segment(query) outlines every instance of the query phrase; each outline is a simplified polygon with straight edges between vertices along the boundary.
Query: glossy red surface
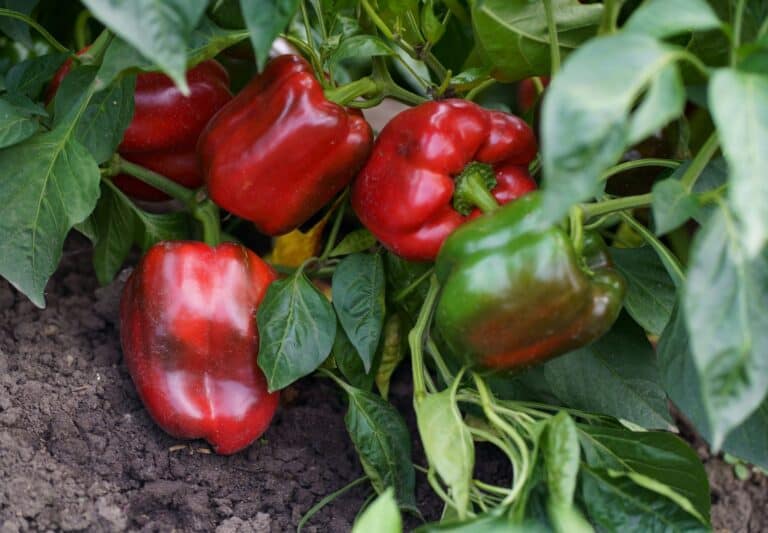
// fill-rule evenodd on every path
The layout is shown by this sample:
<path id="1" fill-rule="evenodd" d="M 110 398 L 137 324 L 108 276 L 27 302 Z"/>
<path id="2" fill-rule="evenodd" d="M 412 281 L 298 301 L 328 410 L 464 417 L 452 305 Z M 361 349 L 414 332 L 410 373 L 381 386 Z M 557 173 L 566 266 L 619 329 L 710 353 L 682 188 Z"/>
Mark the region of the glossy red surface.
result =
<path id="1" fill-rule="evenodd" d="M 128 369 L 144 404 L 156 423 L 171 435 L 182 438 L 205 438 L 219 454 L 231 454 L 246 447 L 266 430 L 278 406 L 279 394 L 268 393 L 266 379 L 257 365 L 258 339 L 255 317 L 256 310 L 275 274 L 256 254 L 239 245 L 226 243 L 213 248 L 200 242 L 163 242 L 152 247 L 142 259 L 127 282 L 122 296 L 120 318 L 122 347 Z"/>
<path id="2" fill-rule="evenodd" d="M 198 150 L 205 180 L 211 199 L 228 211 L 253 222 L 261 232 L 271 235 L 286 233 L 298 227 L 331 200 L 350 181 L 367 157 L 372 143 L 372 131 L 361 114 L 328 101 L 309 64 L 296 55 L 283 55 L 271 61 L 263 73 L 255 78 L 211 120 L 199 139 Z"/>
<path id="3" fill-rule="evenodd" d="M 498 184 L 491 192 L 500 203 L 505 203 L 537 187 L 526 169 L 536 155 L 537 147 L 533 132 L 522 119 L 502 112 L 486 110 L 470 102 L 461 100 L 444 100 L 437 102 L 429 102 L 401 112 L 386 125 L 377 139 L 370 158 L 353 183 L 351 200 L 353 208 L 364 225 L 391 251 L 409 260 L 433 260 L 446 237 L 467 220 L 479 216 L 476 210 L 466 218 L 453 209 L 454 178 L 472 161 L 490 164 L 496 170 Z"/>

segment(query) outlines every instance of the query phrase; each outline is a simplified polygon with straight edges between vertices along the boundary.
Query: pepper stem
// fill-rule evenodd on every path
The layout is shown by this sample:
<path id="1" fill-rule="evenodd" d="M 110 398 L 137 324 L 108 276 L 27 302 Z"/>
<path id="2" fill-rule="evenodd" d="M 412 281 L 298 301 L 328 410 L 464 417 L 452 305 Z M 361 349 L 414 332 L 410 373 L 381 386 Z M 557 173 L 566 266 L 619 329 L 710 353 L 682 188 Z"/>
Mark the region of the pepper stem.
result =
<path id="1" fill-rule="evenodd" d="M 196 195 L 196 203 L 191 208 L 191 212 L 194 218 L 201 224 L 203 231 L 203 241 L 210 246 L 214 247 L 221 243 L 222 237 L 218 206 L 206 196 L 204 188 L 201 188 Z"/>
<path id="2" fill-rule="evenodd" d="M 326 89 L 324 92 L 326 99 L 340 105 L 345 105 L 359 97 L 369 93 L 378 92 L 379 86 L 374 80 L 369 77 L 365 77 L 337 88 Z"/>
<path id="3" fill-rule="evenodd" d="M 455 179 L 455 186 L 453 198 L 454 209 L 464 216 L 469 215 L 474 207 L 479 207 L 485 214 L 495 211 L 500 206 L 490 191 L 495 187 L 497 182 L 493 168 L 488 164 L 471 161 Z"/>

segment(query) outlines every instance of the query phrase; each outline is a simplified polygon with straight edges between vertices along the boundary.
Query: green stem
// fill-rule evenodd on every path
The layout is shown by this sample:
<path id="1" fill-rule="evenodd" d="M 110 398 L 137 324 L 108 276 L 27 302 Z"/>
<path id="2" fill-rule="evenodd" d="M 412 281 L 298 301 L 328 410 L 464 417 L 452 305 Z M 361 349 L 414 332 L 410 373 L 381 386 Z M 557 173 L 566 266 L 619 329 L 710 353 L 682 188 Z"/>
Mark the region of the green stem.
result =
<path id="1" fill-rule="evenodd" d="M 454 378 L 443 358 L 433 338 L 429 335 L 427 342 L 427 350 L 435 363 L 440 374 L 443 380 L 446 384 L 451 382 Z"/>
<path id="2" fill-rule="evenodd" d="M 600 26 L 597 33 L 600 35 L 617 32 L 617 21 L 621 6 L 621 2 L 617 0 L 604 0 L 604 7 L 603 14 Z"/>
<path id="3" fill-rule="evenodd" d="M 497 201 L 490 191 L 496 186 L 495 172 L 489 164 L 475 162 L 470 162 L 455 179 L 453 199 L 453 207 L 462 215 L 469 215 L 474 208 L 478 207 L 485 213 L 490 213 L 498 209 L 499 205 Z"/>
<path id="4" fill-rule="evenodd" d="M 320 28 L 321 35 L 324 41 L 328 39 L 328 33 L 323 13 L 322 4 L 319 0 L 311 0 L 312 6 L 317 16 L 318 20 L 318 24 Z"/>
<path id="5" fill-rule="evenodd" d="M 735 12 L 733 32 L 733 38 L 731 46 L 730 61 L 731 66 L 736 66 L 738 58 L 737 51 L 740 45 L 741 39 L 743 15 L 745 3 L 745 0 L 738 0 Z"/>
<path id="6" fill-rule="evenodd" d="M 543 4 L 545 10 L 548 29 L 551 67 L 550 71 L 552 78 L 559 70 L 561 61 L 559 45 L 559 40 L 554 12 L 551 0 L 543 0 Z"/>
<path id="7" fill-rule="evenodd" d="M 414 398 L 414 403 L 420 402 L 426 394 L 426 388 L 424 376 L 424 359 L 423 348 L 424 338 L 430 322 L 440 288 L 437 278 L 433 275 L 430 279 L 430 286 L 418 316 L 416 323 L 413 328 L 409 333 L 408 338 L 409 345 L 411 352 L 412 365 Z"/>
<path id="8" fill-rule="evenodd" d="M 489 78 L 473 88 L 465 95 L 465 99 L 470 101 L 474 101 L 477 96 L 486 89 L 492 86 L 496 83 L 496 80 L 492 78 Z"/>
<path id="9" fill-rule="evenodd" d="M 83 49 L 90 41 L 90 31 L 88 27 L 88 22 L 91 17 L 90 10 L 84 9 L 78 15 L 75 21 L 74 29 L 75 39 L 75 43 L 77 50 Z"/>
<path id="10" fill-rule="evenodd" d="M 397 303 L 401 302 L 405 298 L 433 273 L 433 268 L 430 268 L 421 275 L 414 281 L 406 287 L 400 291 L 393 297 L 393 302 Z"/>
<path id="11" fill-rule="evenodd" d="M 346 208 L 346 202 L 349 192 L 348 187 L 342 194 L 337 202 L 337 210 L 329 235 L 319 259 L 321 262 L 327 259 L 334 247 L 340 228 Z"/>
<path id="12" fill-rule="evenodd" d="M 362 476 L 330 494 L 325 497 L 307 511 L 301 519 L 297 527 L 297 533 L 300 533 L 302 529 L 311 518 L 324 507 L 353 488 L 363 483 L 368 480 L 368 476 Z"/>
<path id="13" fill-rule="evenodd" d="M 113 174 L 118 174 L 124 172 L 157 189 L 180 201 L 188 206 L 196 203 L 196 192 L 181 185 L 160 174 L 131 162 L 119 156 L 115 156 L 117 164 Z"/>
<path id="14" fill-rule="evenodd" d="M 99 65 L 102 61 L 107 48 L 112 41 L 114 36 L 110 31 L 105 29 L 101 32 L 88 49 L 88 50 L 77 56 L 79 61 L 83 64 L 88 65 Z"/>
<path id="15" fill-rule="evenodd" d="M 647 194 L 616 198 L 598 203 L 586 204 L 582 204 L 581 208 L 584 214 L 584 219 L 586 220 L 610 213 L 643 207 L 647 207 L 651 204 L 652 198 L 652 193 Z"/>
<path id="16" fill-rule="evenodd" d="M 604 181 L 614 175 L 633 169 L 645 167 L 661 167 L 675 169 L 681 165 L 681 162 L 667 159 L 649 158 L 646 158 L 630 161 L 619 164 L 607 170 L 600 176 L 600 180 Z"/>
<path id="17" fill-rule="evenodd" d="M 62 44 L 42 26 L 33 19 L 17 11 L 3 8 L 0 8 L 0 17 L 6 17 L 16 19 L 24 22 L 35 30 L 55 49 L 60 52 L 63 52 L 72 53 L 67 47 Z"/>
<path id="18" fill-rule="evenodd" d="M 627 213 L 620 213 L 621 218 L 643 237 L 646 242 L 654 249 L 661 260 L 677 288 L 682 288 L 685 279 L 685 275 L 679 262 L 661 241 L 657 238 L 644 226 Z"/>
<path id="19" fill-rule="evenodd" d="M 583 227 L 584 215 L 582 210 L 579 205 L 576 205 L 571 208 L 569 215 L 570 227 L 570 237 L 575 251 L 580 255 L 582 251 L 584 242 L 584 234 Z"/>
<path id="20" fill-rule="evenodd" d="M 380 90 L 379 84 L 369 77 L 365 77 L 348 84 L 334 88 L 325 89 L 324 94 L 327 100 L 334 102 L 340 105 L 345 105 L 359 97 L 366 94 L 376 92 Z"/>
<path id="21" fill-rule="evenodd" d="M 214 247 L 221 243 L 222 238 L 219 214 L 218 206 L 212 201 L 206 197 L 203 189 L 201 189 L 196 196 L 196 203 L 190 209 L 193 217 L 201 223 L 203 230 L 203 241 L 210 246 Z"/>
<path id="22" fill-rule="evenodd" d="M 701 148 L 684 173 L 680 180 L 682 185 L 690 192 L 693 188 L 696 182 L 706 166 L 717 151 L 719 147 L 719 143 L 716 130 L 710 136 Z"/>
<path id="23" fill-rule="evenodd" d="M 700 71 L 705 78 L 709 78 L 710 74 L 710 70 L 705 63 L 700 60 L 696 55 L 684 50 L 681 50 L 675 53 L 675 57 L 682 60 L 686 61 L 692 65 L 698 70 Z"/>

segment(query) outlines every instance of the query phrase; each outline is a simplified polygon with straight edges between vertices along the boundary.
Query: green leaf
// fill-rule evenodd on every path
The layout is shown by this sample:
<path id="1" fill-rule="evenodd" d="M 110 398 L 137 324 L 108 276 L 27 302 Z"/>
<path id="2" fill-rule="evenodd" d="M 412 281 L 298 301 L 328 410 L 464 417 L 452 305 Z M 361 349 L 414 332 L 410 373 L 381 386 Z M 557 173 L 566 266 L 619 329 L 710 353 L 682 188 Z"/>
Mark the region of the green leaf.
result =
<path id="1" fill-rule="evenodd" d="M 588 425 L 579 425 L 579 435 L 587 464 L 592 468 L 621 471 L 654 480 L 658 483 L 667 486 L 690 504 L 691 512 L 703 518 L 709 516 L 710 508 L 710 497 L 706 473 L 696 453 L 680 438 L 668 432 L 635 432 L 622 428 L 612 428 Z"/>
<path id="2" fill-rule="evenodd" d="M 366 372 L 360 355 L 352 344 L 341 326 L 337 325 L 335 338 L 332 352 L 336 365 L 342 374 L 350 384 L 357 388 L 364 390 L 371 390 L 374 380 L 374 371 Z"/>
<path id="3" fill-rule="evenodd" d="M 24 60 L 12 67 L 5 76 L 5 87 L 8 92 L 22 94 L 36 100 L 40 94 L 44 85 L 48 82 L 63 63 L 68 57 L 66 53 L 53 53 L 38 57 Z"/>
<path id="4" fill-rule="evenodd" d="M 191 36 L 190 49 L 188 52 L 188 62 L 192 64 L 197 64 L 205 60 L 213 58 L 224 50 L 248 38 L 248 34 L 244 31 L 240 30 L 231 30 L 222 28 L 216 25 L 212 20 L 203 15 L 198 25 L 193 31 Z"/>
<path id="5" fill-rule="evenodd" d="M 712 446 L 719 449 L 728 433 L 749 417 L 764 400 L 768 391 L 768 293 L 768 251 L 751 259 L 743 248 L 730 213 L 723 207 L 714 212 L 695 237 L 692 247 L 691 258 L 684 296 L 684 310 L 695 364 L 701 379 L 702 392 L 712 434 Z"/>
<path id="6" fill-rule="evenodd" d="M 33 48 L 33 42 L 31 38 L 29 26 L 23 21 L 6 17 L 0 17 L 0 30 L 9 37 L 12 41 L 18 41 L 26 47 Z M 0 7 L 16 11 L 28 16 L 30 15 L 38 3 L 38 0 L 1 0 Z"/>
<path id="7" fill-rule="evenodd" d="M 394 407 L 375 394 L 350 387 L 345 387 L 349 400 L 349 406 L 345 419 L 346 426 L 355 447 L 364 470 L 378 494 L 382 494 L 387 487 L 392 487 L 399 505 L 403 508 L 415 509 L 415 472 L 412 464 L 410 435 L 403 419 Z"/>
<path id="8" fill-rule="evenodd" d="M 330 257 L 335 257 L 364 251 L 375 245 L 377 239 L 366 229 L 359 229 L 347 234 L 333 249 L 330 254 Z"/>
<path id="9" fill-rule="evenodd" d="M 97 163 L 103 163 L 110 159 L 122 140 L 124 132 L 130 123 L 134 113 L 134 100 L 135 76 L 127 76 L 103 90 L 94 94 L 78 121 L 75 130 L 74 137 L 90 151 Z M 79 67 L 70 71 L 59 87 L 54 102 L 54 126 L 66 119 L 71 110 L 79 105 L 82 95 L 96 79 L 97 67 Z"/>
<path id="10" fill-rule="evenodd" d="M 666 269 L 656 253 L 649 245 L 638 248 L 611 248 L 611 256 L 615 263 L 617 268 L 624 276 L 627 281 L 627 292 L 624 304 L 627 311 L 634 320 L 647 331 L 659 336 L 670 319 L 676 298 L 676 288 Z"/>
<path id="11" fill-rule="evenodd" d="M 96 77 L 97 88 L 103 88 L 109 86 L 125 71 L 150 70 L 154 69 L 154 64 L 149 60 L 142 56 L 139 51 L 124 40 L 118 37 L 114 37 L 106 49 L 103 59 Z"/>
<path id="12" fill-rule="evenodd" d="M 544 365 L 544 374 L 551 390 L 565 405 L 590 412 L 601 413 L 628 420 L 644 427 L 657 428 L 668 428 L 671 424 L 664 392 L 661 387 L 654 352 L 642 329 L 623 314 L 609 333 L 591 345 L 550 361 Z"/>
<path id="13" fill-rule="evenodd" d="M 13 145 L 30 137 L 38 131 L 39 123 L 28 110 L 16 106 L 4 99 L 0 99 L 0 148 L 4 148 Z"/>
<path id="14" fill-rule="evenodd" d="M 704 407 L 699 376 L 689 346 L 689 340 L 683 315 L 676 307 L 672 319 L 659 340 L 658 353 L 662 377 L 668 394 L 673 402 L 694 426 L 706 441 L 711 441 L 711 432 Z M 768 398 L 746 421 L 730 432 L 723 445 L 723 449 L 754 464 L 768 468 Z"/>
<path id="15" fill-rule="evenodd" d="M 330 59 L 332 65 L 345 59 L 352 58 L 366 58 L 378 56 L 394 56 L 398 54 L 383 40 L 373 35 L 354 35 L 342 39 L 338 47 L 333 53 Z"/>
<path id="16" fill-rule="evenodd" d="M 679 227 L 697 214 L 700 209 L 700 205 L 696 198 L 686 190 L 677 177 L 673 176 L 664 180 L 656 182 L 652 189 L 652 208 L 655 234 L 661 236 Z"/>
<path id="17" fill-rule="evenodd" d="M 421 30 L 427 42 L 431 44 L 437 43 L 442 37 L 445 32 L 446 27 L 442 23 L 435 13 L 434 8 L 434 0 L 425 0 L 421 8 Z"/>
<path id="18" fill-rule="evenodd" d="M 704 0 L 648 0 L 638 9 L 634 12 L 622 29 L 627 32 L 640 33 L 659 38 L 666 38 L 682 33 L 714 29 L 720 26 L 720 21 L 715 13 Z"/>
<path id="19" fill-rule="evenodd" d="M 266 376 L 270 391 L 279 390 L 317 369 L 329 355 L 333 346 L 336 330 L 336 318 L 331 305 L 324 296 L 306 277 L 302 272 L 297 272 L 290 277 L 271 283 L 257 312 L 257 322 L 260 339 L 258 364 Z"/>
<path id="20" fill-rule="evenodd" d="M 547 19 L 543 2 L 533 2 L 526 0 L 487 0 L 472 2 L 472 17 L 476 38 L 485 56 L 493 67 L 494 77 L 506 81 L 515 81 L 531 76 L 546 75 L 550 73 L 550 49 Z M 581 5 L 577 0 L 552 0 L 551 4 L 555 19 L 561 56 L 565 56 L 595 34 L 603 12 L 602 4 Z"/>
<path id="21" fill-rule="evenodd" d="M 93 210 L 98 199 L 100 178 L 98 166 L 86 149 L 72 138 L 69 124 L 63 124 L 49 132 L 39 134 L 0 152 L 0 198 L 4 199 L 0 206 L 0 274 L 38 306 L 43 307 L 45 303 L 44 292 L 46 282 L 58 265 L 67 233 L 76 224 L 83 221 Z"/>
<path id="22" fill-rule="evenodd" d="M 475 460 L 475 451 L 472 436 L 462 420 L 462 416 L 458 409 L 452 388 L 435 394 L 430 394 L 415 404 L 416 417 L 421 438 L 430 467 L 434 469 L 450 490 L 450 496 L 456 507 L 460 518 L 464 518 L 470 508 L 470 492 Z"/>
<path id="23" fill-rule="evenodd" d="M 627 476 L 622 475 L 612 476 L 609 472 L 583 467 L 581 471 L 583 501 L 590 519 L 600 530 L 611 531 L 668 531 L 677 532 L 710 531 L 707 527 L 668 498 L 639 486 Z"/>
<path id="24" fill-rule="evenodd" d="M 207 0 L 134 0 L 130 1 L 112 0 L 82 0 L 93 16 L 155 64 L 170 77 L 184 94 L 189 94 L 189 88 L 186 80 L 187 48 L 191 33 L 203 14 L 207 5 Z"/>
<path id="25" fill-rule="evenodd" d="M 383 341 L 380 346 L 380 352 L 381 356 L 375 376 L 375 382 L 380 393 L 383 398 L 387 399 L 392 375 L 399 364 L 405 357 L 405 350 L 403 346 L 403 336 L 402 334 L 403 322 L 399 314 L 393 314 L 386 320 L 383 332 Z"/>
<path id="26" fill-rule="evenodd" d="M 709 88 L 709 104 L 717 127 L 722 148 L 730 170 L 728 193 L 729 202 L 740 231 L 739 237 L 748 256 L 755 257 L 761 254 L 768 240 L 768 184 L 764 178 L 768 170 L 768 151 L 764 150 L 768 143 L 768 78 L 764 73 L 758 74 L 739 72 L 732 69 L 720 69 L 713 74 Z"/>
<path id="27" fill-rule="evenodd" d="M 352 533 L 402 533 L 402 519 L 391 488 L 390 488 L 377 497 L 374 501 L 363 513 L 353 526 Z"/>
<path id="28" fill-rule="evenodd" d="M 124 262 L 129 252 L 134 239 L 137 223 L 136 217 L 129 206 L 130 202 L 126 197 L 108 185 L 101 185 L 101 196 L 96 208 L 89 218 L 95 231 L 93 261 L 94 269 L 98 280 L 101 285 L 105 285 L 112 281 Z"/>
<path id="29" fill-rule="evenodd" d="M 503 513 L 503 509 L 498 507 L 486 513 L 480 514 L 472 518 L 464 520 L 453 520 L 440 523 L 425 524 L 414 531 L 417 533 L 531 533 L 544 533 L 550 530 L 537 523 L 527 521 L 520 524 L 516 524 L 510 521 Z"/>
<path id="30" fill-rule="evenodd" d="M 568 507 L 572 505 L 580 462 L 580 449 L 577 428 L 572 418 L 565 411 L 561 411 L 549 420 L 546 427 L 545 439 L 543 443 L 543 453 L 547 476 L 547 483 L 551 500 L 557 505 Z"/>
<path id="31" fill-rule="evenodd" d="M 345 332 L 359 353 L 363 361 L 366 372 L 370 371 L 383 325 L 385 311 L 384 290 L 385 283 L 383 262 L 380 254 L 353 254 L 343 259 L 336 268 L 332 280 L 332 301 Z"/>
<path id="32" fill-rule="evenodd" d="M 626 148 L 657 130 L 682 112 L 685 100 L 683 86 L 674 63 L 678 50 L 644 35 L 621 33 L 591 40 L 571 56 L 549 87 L 542 109 L 542 157 L 544 180 L 543 214 L 547 222 L 559 222 L 573 204 L 597 195 L 602 187 L 600 174 L 617 161 Z"/>
<path id="33" fill-rule="evenodd" d="M 248 28 L 260 71 L 262 70 L 269 56 L 269 51 L 274 40 L 288 25 L 298 8 L 299 0 L 275 0 L 268 2 L 260 0 L 240 0 L 241 12 Z"/>
<path id="34" fill-rule="evenodd" d="M 149 213 L 139 208 L 132 202 L 126 199 L 140 224 L 137 229 L 135 236 L 135 242 L 144 252 L 158 242 L 170 240 L 181 240 L 193 238 L 189 214 L 183 211 L 168 213 Z"/>

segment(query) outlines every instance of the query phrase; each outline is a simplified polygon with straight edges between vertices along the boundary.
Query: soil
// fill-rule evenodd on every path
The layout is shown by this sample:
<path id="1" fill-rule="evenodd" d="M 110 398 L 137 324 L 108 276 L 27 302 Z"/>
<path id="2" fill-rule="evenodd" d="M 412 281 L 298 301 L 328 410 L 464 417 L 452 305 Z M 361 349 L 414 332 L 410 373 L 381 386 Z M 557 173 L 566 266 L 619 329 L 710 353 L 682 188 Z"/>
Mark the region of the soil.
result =
<path id="1" fill-rule="evenodd" d="M 51 530 L 125 531 L 166 531 L 269 532 L 294 530 L 301 516 L 322 498 L 363 474 L 344 427 L 342 397 L 324 380 L 306 379 L 283 394 L 283 405 L 266 435 L 243 452 L 227 457 L 216 456 L 203 441 L 181 442 L 158 430 L 140 404 L 122 360 L 116 321 L 121 280 L 99 289 L 90 266 L 90 251 L 87 242 L 74 238 L 67 243 L 64 261 L 47 288 L 47 309 L 39 310 L 0 279 L 0 533 Z M 746 482 L 734 478 L 732 467 L 716 457 L 709 456 L 703 443 L 695 443 L 703 458 L 712 483 L 713 519 L 716 529 L 735 532 L 768 530 L 768 479 L 755 473 Z M 347 492 L 313 517 L 304 531 L 349 531 L 358 509 L 370 493 L 365 483 Z M 417 501 L 428 518 L 435 518 L 440 508 L 422 476 L 418 477 Z M 491 453 L 483 469 L 497 474 L 503 462 Z M 407 385 L 393 391 L 404 411 L 408 409 Z"/>

